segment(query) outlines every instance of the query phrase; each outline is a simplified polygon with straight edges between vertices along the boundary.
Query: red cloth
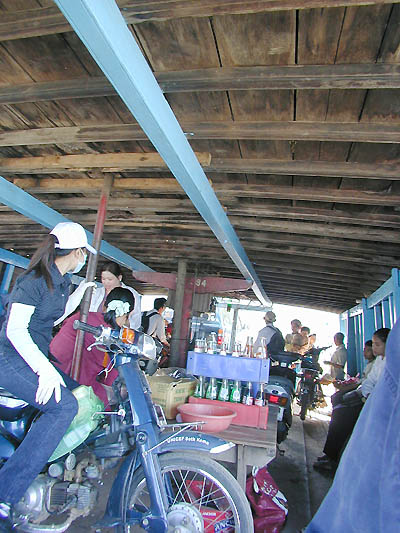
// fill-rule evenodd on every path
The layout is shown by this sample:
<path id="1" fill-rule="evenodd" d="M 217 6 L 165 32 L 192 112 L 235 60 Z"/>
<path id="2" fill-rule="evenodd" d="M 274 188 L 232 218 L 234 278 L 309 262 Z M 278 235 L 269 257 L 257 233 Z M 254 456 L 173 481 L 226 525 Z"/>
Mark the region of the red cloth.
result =
<path id="1" fill-rule="evenodd" d="M 83 385 L 91 386 L 96 394 L 107 407 L 108 402 L 107 395 L 103 385 L 96 380 L 97 375 L 104 369 L 103 364 L 105 353 L 99 350 L 94 346 L 90 352 L 87 348 L 95 341 L 91 334 L 86 333 L 83 347 L 79 383 Z M 52 340 L 50 346 L 50 351 L 59 362 L 54 364 L 67 374 L 71 376 L 71 368 L 76 335 L 77 331 L 73 329 L 73 324 L 74 320 L 79 319 L 79 312 L 73 315 L 66 320 L 60 330 Z M 106 325 L 102 312 L 89 312 L 88 316 L 87 323 L 94 326 Z M 113 369 L 103 381 L 104 385 L 111 385 L 118 375 L 117 369 Z"/>

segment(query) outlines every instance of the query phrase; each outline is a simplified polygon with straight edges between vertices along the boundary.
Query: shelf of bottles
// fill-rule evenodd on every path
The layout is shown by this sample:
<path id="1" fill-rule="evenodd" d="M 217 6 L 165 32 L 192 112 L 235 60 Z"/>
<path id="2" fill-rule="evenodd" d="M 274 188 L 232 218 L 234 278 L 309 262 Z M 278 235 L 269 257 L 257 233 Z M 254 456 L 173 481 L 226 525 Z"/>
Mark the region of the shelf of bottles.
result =
<path id="1" fill-rule="evenodd" d="M 197 341 L 195 351 L 188 351 L 187 366 L 187 371 L 198 377 L 198 384 L 192 402 L 203 398 L 207 403 L 211 400 L 246 406 L 266 407 L 264 384 L 268 382 L 270 362 L 264 348 L 259 352 L 258 357 L 253 357 L 252 344 L 249 340 L 243 352 L 236 345 L 234 353 L 226 353 L 226 346 L 210 346 Z M 259 415 L 256 408 L 253 416 L 258 419 Z M 238 411 L 238 417 L 243 416 L 243 409 Z M 258 423 L 249 425 L 260 425 Z"/>

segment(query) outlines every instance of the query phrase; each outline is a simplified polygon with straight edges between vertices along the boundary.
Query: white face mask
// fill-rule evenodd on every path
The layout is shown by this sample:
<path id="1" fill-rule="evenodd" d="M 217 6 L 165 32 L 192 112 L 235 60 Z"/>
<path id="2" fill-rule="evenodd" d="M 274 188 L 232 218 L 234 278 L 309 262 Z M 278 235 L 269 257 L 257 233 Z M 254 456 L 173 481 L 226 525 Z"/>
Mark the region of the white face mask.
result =
<path id="1" fill-rule="evenodd" d="M 78 263 L 75 268 L 71 271 L 70 272 L 71 274 L 75 274 L 79 272 L 85 265 L 86 264 L 87 256 L 88 255 L 84 254 L 82 250 L 79 251 L 81 251 L 84 258 L 84 260 Z"/>

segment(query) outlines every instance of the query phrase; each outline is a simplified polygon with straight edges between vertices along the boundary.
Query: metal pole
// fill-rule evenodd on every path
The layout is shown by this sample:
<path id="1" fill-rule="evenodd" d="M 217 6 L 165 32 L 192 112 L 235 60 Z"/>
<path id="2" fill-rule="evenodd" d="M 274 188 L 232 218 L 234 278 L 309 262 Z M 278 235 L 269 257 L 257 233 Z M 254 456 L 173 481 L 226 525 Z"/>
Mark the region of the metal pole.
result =
<path id="1" fill-rule="evenodd" d="M 179 350 L 180 346 L 182 325 L 183 309 L 183 302 L 185 290 L 186 274 L 187 264 L 186 260 L 180 259 L 178 262 L 178 270 L 176 284 L 175 302 L 174 307 L 173 328 L 170 351 L 170 366 L 177 366 L 179 359 Z"/>
<path id="2" fill-rule="evenodd" d="M 230 347 L 229 348 L 230 352 L 233 352 L 234 347 L 236 338 L 237 325 L 239 308 L 235 306 L 234 311 L 231 333 L 230 343 Z"/>
<path id="3" fill-rule="evenodd" d="M 113 175 L 105 175 L 99 205 L 94 232 L 93 246 L 98 252 L 100 249 L 107 210 L 107 205 L 113 181 Z M 79 382 L 81 359 L 85 333 L 78 329 L 75 344 L 71 372 L 71 377 Z M 84 322 L 87 321 L 93 288 L 91 286 L 85 293 L 81 305 L 81 309 L 80 320 Z M 86 276 L 86 281 L 93 281 L 95 277 L 99 253 L 96 255 L 90 254 Z"/>

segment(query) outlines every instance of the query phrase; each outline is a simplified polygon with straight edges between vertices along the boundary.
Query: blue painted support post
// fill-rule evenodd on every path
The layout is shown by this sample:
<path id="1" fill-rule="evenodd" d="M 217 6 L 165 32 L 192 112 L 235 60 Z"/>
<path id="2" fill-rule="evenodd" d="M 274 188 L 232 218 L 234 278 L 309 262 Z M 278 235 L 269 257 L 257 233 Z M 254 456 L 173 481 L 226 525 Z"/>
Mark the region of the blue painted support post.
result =
<path id="1" fill-rule="evenodd" d="M 352 316 L 348 312 L 348 320 L 347 343 L 348 358 L 347 367 L 347 373 L 354 376 L 357 372 L 356 357 L 356 317 Z"/>
<path id="2" fill-rule="evenodd" d="M 375 330 L 375 323 L 374 310 L 368 307 L 368 302 L 366 298 L 362 298 L 362 305 L 363 327 L 363 335 L 362 344 L 364 345 L 366 341 L 372 339 L 372 336 Z"/>
<path id="3" fill-rule="evenodd" d="M 6 264 L 4 271 L 4 272 L 0 286 L 0 293 L 3 294 L 8 292 L 11 283 L 15 268 L 15 266 L 11 264 Z"/>
<path id="4" fill-rule="evenodd" d="M 396 322 L 400 315 L 400 290 L 399 275 L 399 271 L 396 267 L 392 269 L 393 291 L 393 303 L 394 319 L 393 326 L 395 322 Z"/>
<path id="5" fill-rule="evenodd" d="M 15 268 L 15 266 L 11 264 L 6 264 L 0 286 L 0 295 L 6 294 L 8 291 L 11 283 Z M 4 310 L 2 302 L 0 298 L 0 314 L 2 314 L 3 310 Z"/>
<path id="6" fill-rule="evenodd" d="M 125 23 L 118 6 L 114 0 L 54 0 L 86 47 L 164 160 L 173 174 L 230 257 L 244 277 L 253 281 L 252 288 L 258 299 L 265 305 L 272 304 L 266 294 L 252 264 L 249 260 L 227 216 L 212 188 L 173 112 L 165 98 L 135 39 Z"/>

